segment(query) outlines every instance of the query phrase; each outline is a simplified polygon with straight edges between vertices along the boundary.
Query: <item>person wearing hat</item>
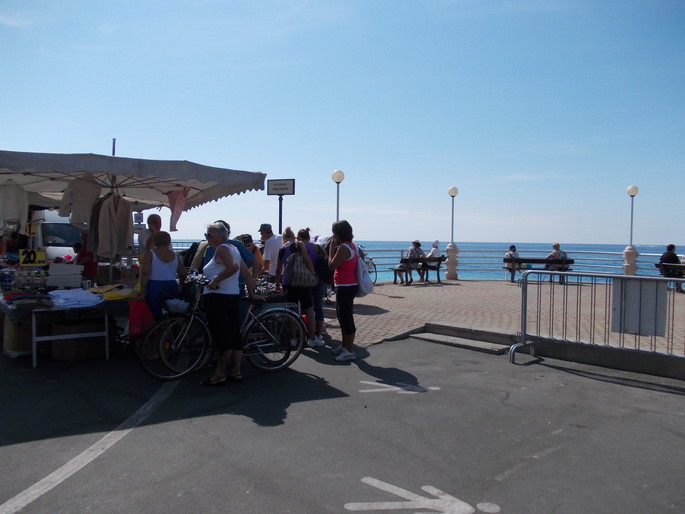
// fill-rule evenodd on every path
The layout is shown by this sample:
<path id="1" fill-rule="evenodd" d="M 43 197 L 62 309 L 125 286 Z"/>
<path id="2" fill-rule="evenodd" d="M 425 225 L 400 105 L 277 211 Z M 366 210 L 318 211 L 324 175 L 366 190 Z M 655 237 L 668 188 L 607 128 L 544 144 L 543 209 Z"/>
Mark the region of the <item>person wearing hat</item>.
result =
<path id="1" fill-rule="evenodd" d="M 281 236 L 275 235 L 270 224 L 264 223 L 260 225 L 259 231 L 264 250 L 263 254 L 264 262 L 262 267 L 261 274 L 268 273 L 275 281 L 276 272 L 278 261 L 278 253 L 282 245 L 282 241 Z"/>
<path id="2" fill-rule="evenodd" d="M 435 239 L 432 243 L 432 248 L 426 256 L 426 258 L 437 258 L 441 257 L 441 253 L 439 249 L 439 241 Z M 426 268 L 433 270 L 437 270 L 439 263 L 427 263 Z M 426 282 L 428 282 L 428 275 L 426 272 Z"/>
<path id="3" fill-rule="evenodd" d="M 420 240 L 416 239 L 412 241 L 411 247 L 407 251 L 406 257 L 410 259 L 426 258 L 425 252 L 421 249 L 421 245 Z M 419 273 L 419 279 L 422 283 L 424 280 L 424 272 L 421 263 L 410 263 L 407 268 L 408 277 L 407 282 L 411 283 L 413 280 L 412 274 L 414 269 Z"/>

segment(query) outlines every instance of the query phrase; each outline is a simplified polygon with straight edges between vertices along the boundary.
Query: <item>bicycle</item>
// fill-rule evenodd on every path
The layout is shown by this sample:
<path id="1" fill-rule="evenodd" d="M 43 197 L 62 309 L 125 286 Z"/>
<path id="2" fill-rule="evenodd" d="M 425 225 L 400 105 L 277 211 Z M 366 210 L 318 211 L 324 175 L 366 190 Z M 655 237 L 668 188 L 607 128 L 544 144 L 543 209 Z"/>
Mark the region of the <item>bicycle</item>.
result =
<path id="1" fill-rule="evenodd" d="M 376 265 L 372 258 L 366 253 L 362 245 L 358 245 L 358 250 L 361 257 L 374 284 L 376 283 L 378 275 Z"/>
<path id="2" fill-rule="evenodd" d="M 180 315 L 172 315 L 156 323 L 146 335 L 140 347 L 139 358 L 142 367 L 147 374 L 159 380 L 172 380 L 181 378 L 205 366 L 215 352 L 212 340 L 204 314 L 201 309 L 201 290 L 209 281 L 202 277 L 189 276 L 188 280 L 191 285 L 191 303 L 187 313 Z M 304 348 L 306 337 L 306 328 L 295 303 L 268 303 L 241 297 L 241 301 L 250 302 L 241 326 L 241 332 L 244 344 L 243 355 L 250 365 L 262 371 L 273 372 L 287 368 L 297 359 Z"/>

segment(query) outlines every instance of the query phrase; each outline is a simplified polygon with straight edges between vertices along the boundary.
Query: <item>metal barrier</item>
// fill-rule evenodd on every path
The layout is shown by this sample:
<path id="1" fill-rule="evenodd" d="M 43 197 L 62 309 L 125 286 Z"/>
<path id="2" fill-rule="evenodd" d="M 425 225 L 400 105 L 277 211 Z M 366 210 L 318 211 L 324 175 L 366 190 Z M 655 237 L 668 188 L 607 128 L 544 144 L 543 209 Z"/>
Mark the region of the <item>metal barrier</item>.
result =
<path id="1" fill-rule="evenodd" d="M 535 355 L 535 344 L 539 342 L 560 342 L 599 346 L 616 349 L 625 349 L 685 358 L 685 295 L 678 292 L 685 279 L 596 273 L 562 272 L 535 270 L 525 272 L 518 283 L 522 289 L 520 342 L 512 346 L 509 352 L 510 362 L 515 363 L 515 352 L 521 348 L 529 347 L 531 356 Z"/>

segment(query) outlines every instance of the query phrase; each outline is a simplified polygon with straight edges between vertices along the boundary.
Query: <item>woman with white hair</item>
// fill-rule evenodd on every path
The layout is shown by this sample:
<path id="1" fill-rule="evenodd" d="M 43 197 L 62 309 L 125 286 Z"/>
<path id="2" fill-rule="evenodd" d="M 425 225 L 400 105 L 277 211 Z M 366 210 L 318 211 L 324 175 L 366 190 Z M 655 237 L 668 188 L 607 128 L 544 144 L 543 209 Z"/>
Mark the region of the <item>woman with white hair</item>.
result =
<path id="1" fill-rule="evenodd" d="M 216 222 L 209 225 L 205 235 L 209 246 L 215 249 L 214 254 L 209 262 L 203 267 L 203 275 L 210 280 L 203 293 L 205 313 L 214 345 L 219 353 L 216 368 L 212 376 L 200 383 L 204 386 L 224 386 L 227 380 L 239 383 L 243 381 L 240 369 L 243 345 L 240 324 L 239 272 L 244 278 L 249 296 L 254 297 L 254 282 L 237 248 L 228 242 L 231 227 L 227 224 Z M 226 378 L 226 367 L 232 358 L 232 367 L 230 375 Z"/>

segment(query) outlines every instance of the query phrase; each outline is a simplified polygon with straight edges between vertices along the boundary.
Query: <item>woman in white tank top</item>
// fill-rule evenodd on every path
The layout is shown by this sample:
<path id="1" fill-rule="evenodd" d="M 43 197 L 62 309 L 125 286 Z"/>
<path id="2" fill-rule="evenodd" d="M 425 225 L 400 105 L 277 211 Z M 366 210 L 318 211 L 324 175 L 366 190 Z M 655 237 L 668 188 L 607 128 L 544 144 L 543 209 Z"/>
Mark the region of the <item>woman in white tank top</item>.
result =
<path id="1" fill-rule="evenodd" d="M 187 275 L 180 256 L 177 256 L 171 247 L 170 235 L 166 232 L 160 231 L 155 234 L 154 241 L 156 248 L 147 251 L 144 256 L 141 271 L 141 295 L 146 301 L 152 313 L 159 320 L 163 314 L 162 309 L 166 299 L 179 297 L 179 291 L 176 278 L 177 274 L 183 282 Z"/>
<path id="2" fill-rule="evenodd" d="M 204 309 L 214 345 L 219 353 L 216 368 L 212 376 L 200 382 L 204 386 L 223 386 L 228 381 L 243 382 L 240 369 L 243 345 L 240 323 L 239 273 L 245 279 L 248 295 L 254 298 L 254 282 L 237 248 L 228 242 L 231 227 L 219 221 L 208 226 L 206 236 L 209 246 L 216 248 L 212 259 L 203 267 L 203 275 L 210 281 L 204 292 Z M 232 359 L 231 374 L 226 377 L 226 367 Z"/>

